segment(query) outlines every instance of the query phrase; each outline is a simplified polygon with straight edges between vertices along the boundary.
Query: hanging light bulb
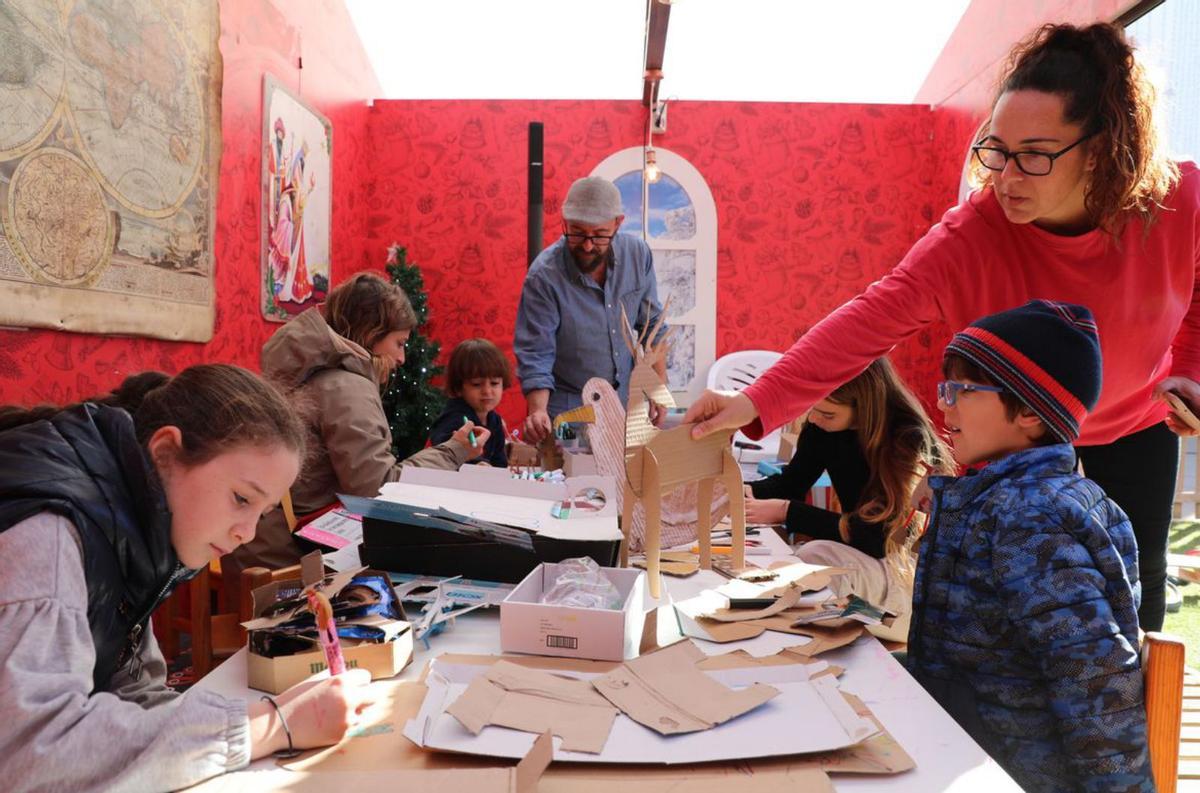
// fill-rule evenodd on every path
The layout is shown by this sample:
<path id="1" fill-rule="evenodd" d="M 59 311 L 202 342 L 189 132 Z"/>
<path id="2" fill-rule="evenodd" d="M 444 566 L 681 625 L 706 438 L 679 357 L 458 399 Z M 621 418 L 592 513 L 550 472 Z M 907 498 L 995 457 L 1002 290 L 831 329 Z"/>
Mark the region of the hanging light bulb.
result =
<path id="1" fill-rule="evenodd" d="M 656 151 L 652 148 L 647 148 L 645 152 L 645 156 L 644 177 L 647 183 L 653 184 L 658 182 L 661 175 L 661 172 L 656 161 Z"/>

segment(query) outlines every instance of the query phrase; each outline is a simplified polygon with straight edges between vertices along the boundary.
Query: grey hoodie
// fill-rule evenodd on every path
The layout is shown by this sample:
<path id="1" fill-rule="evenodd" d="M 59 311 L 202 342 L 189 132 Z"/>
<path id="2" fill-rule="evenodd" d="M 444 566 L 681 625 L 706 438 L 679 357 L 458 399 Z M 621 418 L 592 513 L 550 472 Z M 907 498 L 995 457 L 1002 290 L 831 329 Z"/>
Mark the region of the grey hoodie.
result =
<path id="1" fill-rule="evenodd" d="M 79 538 L 71 521 L 45 511 L 16 524 L 0 534 L 0 728 L 0 777 L 5 791 L 151 791 L 177 789 L 246 765 L 250 757 L 249 725 L 245 703 L 195 688 L 179 695 L 165 685 L 166 667 L 152 632 L 148 630 L 137 654 L 143 666 L 139 679 L 131 678 L 125 665 L 112 676 L 106 691 L 93 692 L 94 648 L 88 622 L 88 593 Z"/>

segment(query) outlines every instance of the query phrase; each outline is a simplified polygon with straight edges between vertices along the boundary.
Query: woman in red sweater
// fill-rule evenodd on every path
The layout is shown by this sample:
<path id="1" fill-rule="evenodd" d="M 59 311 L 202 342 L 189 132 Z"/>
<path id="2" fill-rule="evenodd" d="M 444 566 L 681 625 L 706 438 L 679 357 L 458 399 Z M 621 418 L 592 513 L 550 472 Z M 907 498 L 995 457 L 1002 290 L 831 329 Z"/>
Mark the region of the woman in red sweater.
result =
<path id="1" fill-rule="evenodd" d="M 752 437 L 792 419 L 904 339 L 937 319 L 964 328 L 977 318 L 1042 298 L 1087 305 L 1097 318 L 1104 361 L 1102 396 L 1083 426 L 1077 448 L 1086 472 L 1129 514 L 1138 541 L 1142 600 L 1139 616 L 1144 630 L 1160 629 L 1163 620 L 1166 546 L 1178 459 L 1178 434 L 1189 430 L 1169 417 L 1161 392 L 1172 390 L 1200 407 L 1200 312 L 1193 296 L 1200 255 L 1200 174 L 1193 163 L 1174 164 L 1158 146 L 1152 114 L 1153 91 L 1119 27 L 1100 23 L 1085 28 L 1049 24 L 1013 51 L 999 95 L 973 149 L 973 162 L 982 187 L 945 215 L 890 273 L 812 328 L 756 383 L 737 396 L 707 392 L 689 409 L 685 421 L 704 421 L 693 431 L 698 437 L 721 428 L 747 425 Z"/>

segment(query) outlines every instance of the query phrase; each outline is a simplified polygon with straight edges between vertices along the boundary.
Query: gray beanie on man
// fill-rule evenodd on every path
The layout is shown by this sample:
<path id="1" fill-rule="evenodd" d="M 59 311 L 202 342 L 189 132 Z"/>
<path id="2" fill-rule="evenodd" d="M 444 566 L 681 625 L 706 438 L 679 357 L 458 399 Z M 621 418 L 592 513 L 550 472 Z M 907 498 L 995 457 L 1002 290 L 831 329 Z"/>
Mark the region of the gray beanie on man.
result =
<path id="1" fill-rule="evenodd" d="M 570 188 L 565 201 L 562 206 L 562 215 L 565 220 L 594 226 L 606 224 L 624 214 L 619 191 L 612 182 L 601 177 L 585 177 L 575 181 Z"/>

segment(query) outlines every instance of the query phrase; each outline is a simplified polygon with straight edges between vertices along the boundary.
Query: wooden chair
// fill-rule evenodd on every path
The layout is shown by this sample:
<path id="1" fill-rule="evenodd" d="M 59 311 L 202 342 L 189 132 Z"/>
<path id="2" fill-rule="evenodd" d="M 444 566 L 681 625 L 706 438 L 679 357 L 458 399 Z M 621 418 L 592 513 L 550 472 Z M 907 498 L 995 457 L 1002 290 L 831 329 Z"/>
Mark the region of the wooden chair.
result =
<path id="1" fill-rule="evenodd" d="M 189 581 L 187 585 L 176 590 L 160 608 L 154 617 L 163 655 L 169 659 L 177 658 L 180 650 L 180 634 L 185 633 L 189 636 L 193 671 L 196 679 L 203 677 L 221 660 L 233 654 L 245 644 L 244 632 L 240 627 L 237 613 L 229 609 L 223 590 L 220 561 L 215 561 Z M 216 612 L 212 609 L 216 599 Z"/>
<path id="2" fill-rule="evenodd" d="M 286 567 L 272 570 L 264 567 L 252 567 L 244 569 L 241 574 L 239 591 L 238 616 L 240 622 L 249 621 L 253 616 L 253 591 L 257 588 L 275 581 L 300 578 L 301 565 L 297 564 Z M 244 630 L 242 642 L 245 642 Z"/>
<path id="3" fill-rule="evenodd" d="M 1145 634 L 1142 644 L 1142 663 L 1145 680 L 1145 701 L 1147 720 L 1147 741 L 1155 783 L 1160 793 L 1175 793 L 1177 787 L 1182 725 L 1185 646 L 1180 638 L 1162 633 L 1152 632 Z"/>

